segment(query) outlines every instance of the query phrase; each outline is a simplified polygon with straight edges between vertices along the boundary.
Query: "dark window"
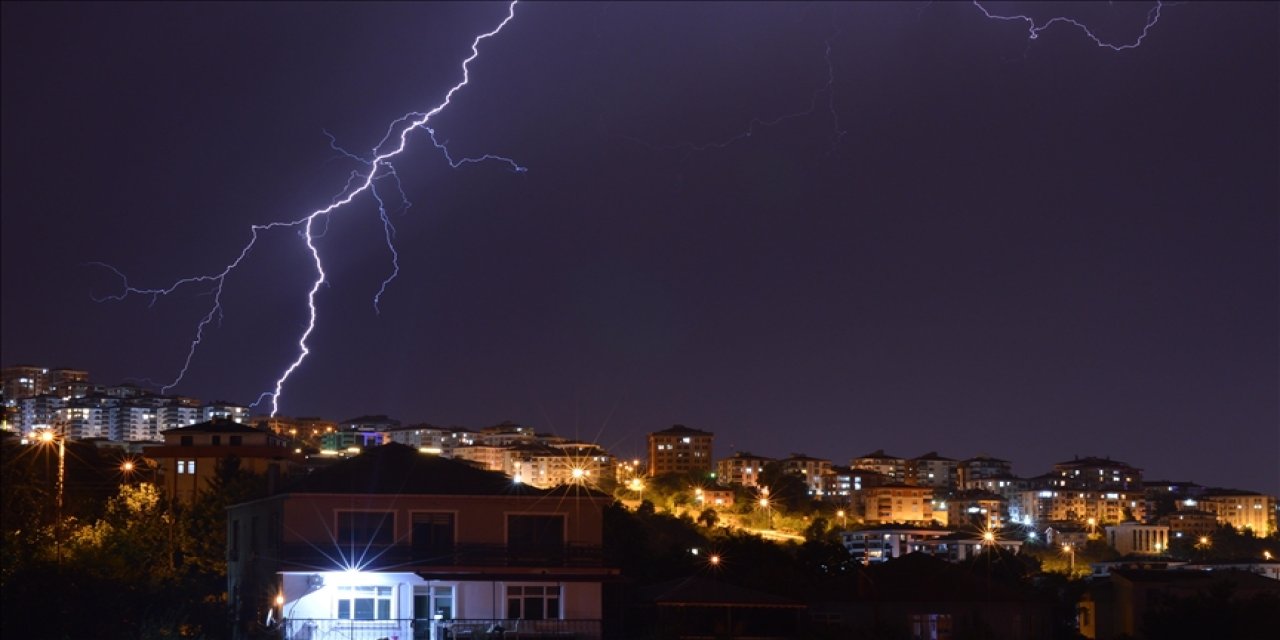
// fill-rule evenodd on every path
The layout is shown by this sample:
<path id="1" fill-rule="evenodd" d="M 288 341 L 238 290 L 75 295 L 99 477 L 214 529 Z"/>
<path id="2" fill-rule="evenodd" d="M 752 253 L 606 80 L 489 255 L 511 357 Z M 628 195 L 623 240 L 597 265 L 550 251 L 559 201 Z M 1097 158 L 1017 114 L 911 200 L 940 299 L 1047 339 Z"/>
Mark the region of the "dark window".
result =
<path id="1" fill-rule="evenodd" d="M 213 435 L 211 439 L 213 445 L 220 445 L 221 443 L 221 439 L 220 435 Z"/>
<path id="2" fill-rule="evenodd" d="M 338 512 L 338 541 L 342 544 L 373 545 L 391 545 L 394 540 L 394 517 L 392 512 L 352 512 Z"/>
<path id="3" fill-rule="evenodd" d="M 507 586 L 507 618 L 512 619 L 539 620 L 560 618 L 560 586 Z"/>
<path id="4" fill-rule="evenodd" d="M 238 446 L 242 444 L 242 436 L 234 435 L 229 437 L 230 441 L 230 445 L 234 446 Z"/>
<path id="5" fill-rule="evenodd" d="M 414 558 L 429 563 L 447 561 L 453 550 L 455 539 L 453 513 L 413 513 L 412 518 L 412 545 Z"/>
<path id="6" fill-rule="evenodd" d="M 512 547 L 540 548 L 555 547 L 562 547 L 564 543 L 564 515 L 511 515 L 508 519 L 508 545 Z"/>
<path id="7" fill-rule="evenodd" d="M 180 446 L 191 446 L 194 444 L 193 437 L 189 435 L 185 435 L 180 437 Z"/>

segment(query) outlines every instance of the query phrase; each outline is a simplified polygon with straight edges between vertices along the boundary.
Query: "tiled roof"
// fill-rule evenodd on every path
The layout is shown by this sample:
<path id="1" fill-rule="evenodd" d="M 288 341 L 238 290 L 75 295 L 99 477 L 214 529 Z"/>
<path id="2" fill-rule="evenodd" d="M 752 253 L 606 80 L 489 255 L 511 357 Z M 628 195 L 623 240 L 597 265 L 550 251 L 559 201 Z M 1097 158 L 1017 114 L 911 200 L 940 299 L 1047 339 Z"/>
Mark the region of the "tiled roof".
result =
<path id="1" fill-rule="evenodd" d="M 664 430 L 655 432 L 650 435 L 687 435 L 710 436 L 714 435 L 713 433 L 691 428 L 678 424 Z"/>
<path id="2" fill-rule="evenodd" d="M 162 434 L 203 433 L 263 433 L 264 430 L 227 419 L 220 418 L 205 422 L 161 431 Z"/>

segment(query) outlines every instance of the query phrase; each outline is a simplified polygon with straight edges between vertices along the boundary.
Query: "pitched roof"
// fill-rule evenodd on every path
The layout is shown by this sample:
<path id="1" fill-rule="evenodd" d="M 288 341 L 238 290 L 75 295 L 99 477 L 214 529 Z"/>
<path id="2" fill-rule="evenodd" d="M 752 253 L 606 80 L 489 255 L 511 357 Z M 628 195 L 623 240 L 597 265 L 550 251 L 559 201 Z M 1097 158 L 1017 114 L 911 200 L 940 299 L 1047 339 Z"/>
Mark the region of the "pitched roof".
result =
<path id="1" fill-rule="evenodd" d="M 882 448 L 854 459 L 882 459 L 905 460 L 902 458 L 886 454 Z"/>
<path id="2" fill-rule="evenodd" d="M 271 433 L 265 430 L 233 421 L 229 419 L 219 418 L 210 421 L 161 431 L 162 434 L 183 433 Z"/>
<path id="3" fill-rule="evenodd" d="M 938 461 L 955 462 L 955 460 L 947 457 L 941 456 L 935 451 L 931 451 L 913 459 L 916 460 L 931 460 Z"/>
<path id="4" fill-rule="evenodd" d="M 711 436 L 715 434 L 701 430 L 691 428 L 678 424 L 667 429 L 654 432 L 650 435 L 688 435 Z"/>
<path id="5" fill-rule="evenodd" d="M 396 442 L 366 449 L 361 455 L 340 461 L 309 474 L 287 489 L 291 492 L 314 493 L 424 494 L 429 495 L 554 495 L 556 490 L 544 490 L 516 483 L 502 473 L 482 470 L 463 462 L 437 456 L 425 455 L 410 447 Z M 596 493 L 584 490 L 592 496 Z"/>

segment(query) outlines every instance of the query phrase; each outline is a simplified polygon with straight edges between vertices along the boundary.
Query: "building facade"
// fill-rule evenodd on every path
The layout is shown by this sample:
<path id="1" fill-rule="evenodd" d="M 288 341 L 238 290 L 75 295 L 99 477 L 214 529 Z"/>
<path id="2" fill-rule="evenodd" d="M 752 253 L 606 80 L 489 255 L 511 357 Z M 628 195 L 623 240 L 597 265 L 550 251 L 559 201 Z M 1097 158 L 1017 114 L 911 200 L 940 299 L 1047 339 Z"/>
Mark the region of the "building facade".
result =
<path id="1" fill-rule="evenodd" d="M 709 474 L 714 471 L 712 456 L 714 433 L 690 428 L 683 425 L 675 425 L 667 430 L 650 433 L 648 437 L 648 474 L 652 477 L 668 473 L 694 473 Z"/>
<path id="2" fill-rule="evenodd" d="M 602 559 L 602 511 L 612 500 L 603 494 L 570 489 L 542 490 L 512 483 L 508 477 L 397 444 L 387 444 L 307 476 L 280 494 L 230 508 L 228 516 L 228 589 L 237 630 L 268 617 L 281 622 L 284 639 L 332 637 L 426 639 L 474 637 L 571 637 L 593 640 L 601 638 L 602 584 L 618 575 Z"/>

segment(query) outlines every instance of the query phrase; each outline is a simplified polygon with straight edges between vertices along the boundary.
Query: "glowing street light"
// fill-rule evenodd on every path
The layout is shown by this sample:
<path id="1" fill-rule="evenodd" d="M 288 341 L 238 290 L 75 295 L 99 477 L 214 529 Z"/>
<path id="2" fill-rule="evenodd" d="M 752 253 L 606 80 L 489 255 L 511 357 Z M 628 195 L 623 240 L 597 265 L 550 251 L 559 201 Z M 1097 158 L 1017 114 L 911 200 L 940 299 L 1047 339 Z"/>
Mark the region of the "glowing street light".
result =
<path id="1" fill-rule="evenodd" d="M 1070 554 L 1070 572 L 1074 575 L 1075 563 L 1075 550 L 1073 545 L 1069 543 L 1061 545 L 1064 552 Z"/>
<path id="2" fill-rule="evenodd" d="M 761 496 L 758 501 L 758 505 L 767 513 L 767 528 L 772 530 L 772 511 L 770 507 L 770 500 L 769 495 L 770 491 L 768 487 L 761 487 Z"/>
<path id="3" fill-rule="evenodd" d="M 847 523 L 846 514 L 845 510 L 841 509 L 836 512 L 836 515 L 841 519 L 842 525 L 842 529 L 847 527 Z"/>
<path id="4" fill-rule="evenodd" d="M 629 489 L 638 493 L 638 500 L 643 504 L 643 491 L 645 487 L 644 482 L 638 477 L 633 477 L 629 483 Z"/>
<path id="5" fill-rule="evenodd" d="M 50 429 L 40 433 L 40 442 L 48 444 L 57 443 L 58 449 L 58 464 L 56 486 L 56 510 L 55 533 L 55 542 L 57 562 L 61 564 L 61 534 L 63 514 L 65 467 L 65 456 L 66 452 L 65 437 L 57 437 Z"/>

